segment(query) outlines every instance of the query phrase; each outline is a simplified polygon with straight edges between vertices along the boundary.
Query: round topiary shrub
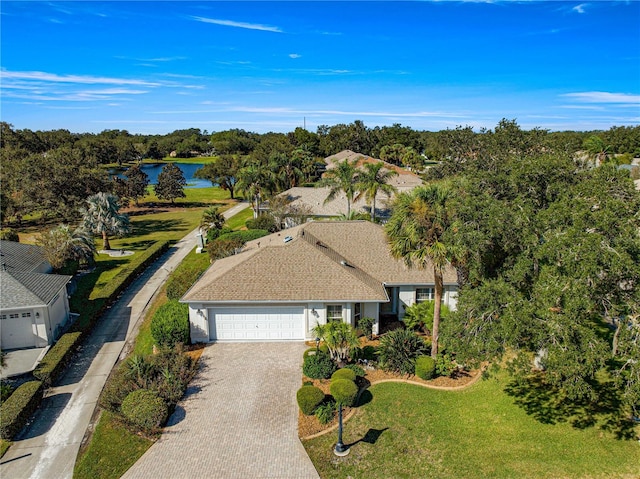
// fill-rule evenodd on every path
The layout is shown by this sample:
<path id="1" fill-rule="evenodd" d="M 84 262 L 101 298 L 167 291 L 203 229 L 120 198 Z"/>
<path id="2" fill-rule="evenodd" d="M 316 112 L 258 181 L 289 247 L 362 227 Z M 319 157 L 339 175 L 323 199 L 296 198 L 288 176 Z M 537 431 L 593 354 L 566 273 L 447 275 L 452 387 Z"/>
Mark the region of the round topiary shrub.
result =
<path id="1" fill-rule="evenodd" d="M 314 379 L 325 379 L 329 378 L 336 368 L 335 364 L 328 354 L 320 352 L 318 354 L 310 355 L 305 358 L 303 364 L 303 374 L 308 377 Z"/>
<path id="2" fill-rule="evenodd" d="M 345 406 L 352 406 L 354 403 L 358 393 L 358 387 L 352 380 L 346 379 L 337 379 L 331 381 L 330 388 L 330 392 L 338 404 Z"/>
<path id="3" fill-rule="evenodd" d="M 153 338 L 157 345 L 161 346 L 172 347 L 179 343 L 185 344 L 189 342 L 189 328 L 188 305 L 180 303 L 176 300 L 171 300 L 158 308 L 151 321 L 151 333 Z"/>
<path id="4" fill-rule="evenodd" d="M 347 379 L 353 381 L 355 381 L 356 377 L 356 373 L 352 370 L 348 368 L 337 369 L 332 375 L 331 378 L 332 381 L 339 379 Z"/>
<path id="5" fill-rule="evenodd" d="M 165 422 L 168 416 L 168 408 L 164 401 L 153 391 L 145 389 L 139 389 L 128 394 L 122 403 L 121 407 L 121 411 L 125 418 L 138 427 L 145 429 L 151 429 L 159 427 Z"/>
<path id="6" fill-rule="evenodd" d="M 304 351 L 303 355 L 303 359 L 305 359 L 309 356 L 315 355 L 316 353 L 316 347 L 314 346 L 309 348 Z M 319 348 L 319 352 L 327 354 L 329 354 L 329 348 L 325 345 L 327 344 L 322 344 Z"/>
<path id="7" fill-rule="evenodd" d="M 298 405 L 303 414 L 308 415 L 312 415 L 317 407 L 324 401 L 325 395 L 323 391 L 317 387 L 313 386 L 302 386 L 297 392 L 296 396 Z"/>
<path id="8" fill-rule="evenodd" d="M 346 369 L 352 370 L 355 374 L 355 375 L 359 377 L 363 377 L 367 374 L 363 368 L 356 364 L 349 364 L 345 366 L 345 370 Z"/>
<path id="9" fill-rule="evenodd" d="M 416 359 L 415 372 L 416 376 L 422 379 L 427 380 L 431 379 L 435 376 L 436 370 L 436 363 L 434 359 L 429 356 L 421 356 Z"/>

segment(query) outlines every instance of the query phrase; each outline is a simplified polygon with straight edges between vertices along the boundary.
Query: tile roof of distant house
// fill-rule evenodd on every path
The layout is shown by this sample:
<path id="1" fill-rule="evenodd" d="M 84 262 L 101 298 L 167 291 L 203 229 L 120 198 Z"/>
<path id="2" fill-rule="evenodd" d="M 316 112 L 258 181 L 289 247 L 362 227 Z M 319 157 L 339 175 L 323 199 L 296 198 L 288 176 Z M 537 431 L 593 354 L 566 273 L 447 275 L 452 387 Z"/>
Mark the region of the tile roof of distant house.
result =
<path id="1" fill-rule="evenodd" d="M 385 169 L 397 171 L 398 175 L 390 179 L 389 183 L 397 188 L 399 192 L 410 190 L 422 184 L 423 182 L 419 175 L 400 167 L 372 157 L 354 152 L 350 150 L 344 150 L 336 154 L 325 158 L 325 162 L 327 165 L 327 169 L 335 168 L 336 163 L 346 160 L 351 161 L 357 160 L 357 167 L 361 167 L 365 163 L 371 163 L 382 162 Z"/>
<path id="2" fill-rule="evenodd" d="M 364 221 L 349 221 L 339 222 L 319 221 L 305 224 L 249 242 L 241 253 L 214 262 L 211 266 L 181 299 L 186 302 L 255 302 L 334 301 L 385 302 L 389 300 L 384 288 L 384 284 L 433 284 L 433 268 L 421 269 L 407 267 L 403 261 L 392 258 L 389 252 L 384 231 L 379 225 Z M 445 271 L 445 283 L 454 284 L 456 280 L 455 270 L 448 267 Z M 285 242 L 287 235 L 292 238 Z"/>

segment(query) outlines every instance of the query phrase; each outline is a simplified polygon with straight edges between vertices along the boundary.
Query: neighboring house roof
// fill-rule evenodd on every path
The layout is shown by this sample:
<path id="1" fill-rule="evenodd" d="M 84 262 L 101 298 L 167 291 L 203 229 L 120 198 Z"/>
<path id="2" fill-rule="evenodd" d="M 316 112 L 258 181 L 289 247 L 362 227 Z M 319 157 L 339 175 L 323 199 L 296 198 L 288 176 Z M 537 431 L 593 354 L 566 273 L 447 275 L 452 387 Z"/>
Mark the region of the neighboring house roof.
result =
<path id="1" fill-rule="evenodd" d="M 347 208 L 347 201 L 343 192 L 337 193 L 333 199 L 325 203 L 330 191 L 329 187 L 294 187 L 279 194 L 278 196 L 286 196 L 291 202 L 289 206 L 303 208 L 309 211 L 311 216 L 331 217 L 335 217 L 346 214 Z M 386 195 L 379 193 L 376 197 L 376 213 L 379 215 L 385 213 L 389 199 Z M 363 196 L 357 201 L 352 203 L 351 210 L 360 213 L 370 213 L 370 206 L 367 205 Z"/>
<path id="2" fill-rule="evenodd" d="M 211 266 L 182 298 L 183 302 L 200 302 L 331 301 L 388 302 L 388 297 L 384 288 L 385 284 L 406 284 L 425 285 L 434 283 L 433 268 L 422 270 L 408 268 L 403 261 L 392 258 L 389 252 L 384 231 L 379 225 L 364 221 L 327 222 L 322 221 L 308 223 L 249 242 L 241 253 L 214 262 Z M 453 267 L 445 270 L 445 283 L 455 283 L 456 276 Z"/>
<path id="3" fill-rule="evenodd" d="M 47 306 L 51 301 L 70 280 L 71 276 L 41 273 L 37 271 L 45 265 L 45 269 L 51 269 L 44 256 L 43 249 L 37 246 L 8 241 L 0 240 L 0 251 L 2 263 L 0 273 L 0 308 L 5 309 L 41 306 Z"/>
<path id="4" fill-rule="evenodd" d="M 7 271 L 22 271 L 33 272 L 42 267 L 43 263 L 47 263 L 46 269 L 52 269 L 48 264 L 41 247 L 12 241 L 0 240 L 0 259 L 1 263 Z"/>
<path id="5" fill-rule="evenodd" d="M 0 308 L 7 309 L 22 308 L 48 305 L 60 291 L 70 280 L 72 276 L 39 273 L 2 271 L 0 274 L 0 289 L 1 293 Z"/>
<path id="6" fill-rule="evenodd" d="M 325 158 L 325 162 L 328 170 L 336 167 L 336 163 L 346 160 L 352 161 L 357 160 L 356 166 L 362 168 L 363 163 L 373 163 L 382 162 L 385 169 L 395 171 L 399 174 L 389 179 L 389 184 L 396 187 L 399 192 L 407 191 L 421 185 L 423 182 L 419 175 L 400 167 L 372 157 L 354 152 L 350 150 L 344 150 L 336 154 Z"/>

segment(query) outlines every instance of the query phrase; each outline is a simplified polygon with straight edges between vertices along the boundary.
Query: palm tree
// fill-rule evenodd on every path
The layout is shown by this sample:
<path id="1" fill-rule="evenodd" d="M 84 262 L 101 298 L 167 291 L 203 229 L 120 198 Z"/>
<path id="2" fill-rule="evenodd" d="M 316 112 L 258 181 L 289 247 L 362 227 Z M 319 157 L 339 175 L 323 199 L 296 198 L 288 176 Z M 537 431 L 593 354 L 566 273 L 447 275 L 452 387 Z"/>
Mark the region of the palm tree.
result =
<path id="1" fill-rule="evenodd" d="M 225 218 L 218 210 L 218 206 L 214 206 L 208 208 L 203 211 L 200 224 L 200 229 L 203 235 L 206 236 L 208 231 L 212 228 L 217 229 L 222 229 L 225 222 Z"/>
<path id="2" fill-rule="evenodd" d="M 84 229 L 92 233 L 102 235 L 105 250 L 110 250 L 109 235 L 114 235 L 121 236 L 130 232 L 130 224 L 128 215 L 119 213 L 119 205 L 117 197 L 109 193 L 100 192 L 87 198 L 86 202 L 89 207 L 81 209 L 83 217 L 83 225 Z"/>
<path id="3" fill-rule="evenodd" d="M 325 173 L 318 184 L 319 187 L 329 187 L 330 191 L 327 197 L 324 201 L 325 204 L 334 199 L 339 192 L 344 192 L 347 202 L 347 210 L 346 215 L 348 218 L 351 214 L 351 205 L 358 190 L 357 187 L 358 179 L 357 160 L 350 161 L 346 158 L 344 161 L 336 163 L 336 166 Z"/>
<path id="4" fill-rule="evenodd" d="M 389 198 L 391 194 L 397 192 L 396 187 L 387 183 L 391 178 L 398 175 L 397 171 L 385 169 L 383 162 L 376 162 L 374 163 L 368 163 L 364 164 L 364 170 L 359 173 L 357 187 L 359 191 L 355 199 L 357 202 L 363 195 L 367 203 L 371 208 L 371 221 L 375 222 L 376 197 L 378 192 L 382 192 Z"/>
<path id="5" fill-rule="evenodd" d="M 238 180 L 236 184 L 236 189 L 242 192 L 245 196 L 249 196 L 254 213 L 254 218 L 257 218 L 261 199 L 272 191 L 274 175 L 272 171 L 265 167 L 259 165 L 251 164 L 238 171 Z"/>
<path id="6" fill-rule="evenodd" d="M 40 236 L 38 243 L 43 248 L 45 256 L 54 269 L 58 270 L 64 266 L 68 260 L 72 260 L 77 261 L 82 264 L 91 264 L 96 253 L 96 248 L 91 234 L 83 228 L 78 228 L 72 231 L 69 225 L 61 224 Z"/>
<path id="7" fill-rule="evenodd" d="M 403 258 L 408 266 L 416 266 L 422 269 L 433 267 L 435 287 L 435 300 L 433 318 L 431 357 L 436 358 L 438 353 L 438 339 L 442 297 L 443 293 L 443 269 L 454 260 L 457 254 L 456 246 L 443 243 L 443 236 L 448 229 L 452 227 L 453 219 L 447 203 L 452 197 L 451 189 L 443 185 L 434 184 L 428 186 L 417 188 L 410 192 L 399 194 L 394 203 L 394 211 L 385 228 L 392 256 L 396 258 Z"/>

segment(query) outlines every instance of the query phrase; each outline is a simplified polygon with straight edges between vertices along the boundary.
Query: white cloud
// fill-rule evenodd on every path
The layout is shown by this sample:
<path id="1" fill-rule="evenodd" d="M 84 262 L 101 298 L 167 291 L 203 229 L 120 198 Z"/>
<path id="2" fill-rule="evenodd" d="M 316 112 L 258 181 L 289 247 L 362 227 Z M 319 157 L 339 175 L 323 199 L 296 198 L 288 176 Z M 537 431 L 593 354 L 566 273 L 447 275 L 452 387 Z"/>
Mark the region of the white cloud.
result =
<path id="1" fill-rule="evenodd" d="M 279 33 L 283 32 L 279 27 L 266 25 L 232 21 L 231 20 L 213 19 L 204 17 L 194 16 L 192 18 L 200 22 L 245 29 L 264 31 Z"/>
<path id="2" fill-rule="evenodd" d="M 130 85 L 147 86 L 160 86 L 159 83 L 150 82 L 142 80 L 107 77 L 101 77 L 74 75 L 60 75 L 51 73 L 36 71 L 28 71 L 24 72 L 14 71 L 0 70 L 0 79 L 5 80 L 19 80 L 48 82 L 59 83 L 92 84 Z"/>
<path id="3" fill-rule="evenodd" d="M 581 14 L 585 13 L 585 7 L 588 5 L 583 3 L 573 7 L 572 10 L 573 11 L 577 13 Z"/>
<path id="4" fill-rule="evenodd" d="M 302 55 L 294 53 L 290 54 L 289 53 L 289 57 L 293 59 L 301 58 Z"/>
<path id="5" fill-rule="evenodd" d="M 618 93 L 595 91 L 588 92 L 580 92 L 564 94 L 562 96 L 575 99 L 580 102 L 587 103 L 622 103 L 626 104 L 635 103 L 640 103 L 640 95 L 637 95 L 625 93 Z"/>

